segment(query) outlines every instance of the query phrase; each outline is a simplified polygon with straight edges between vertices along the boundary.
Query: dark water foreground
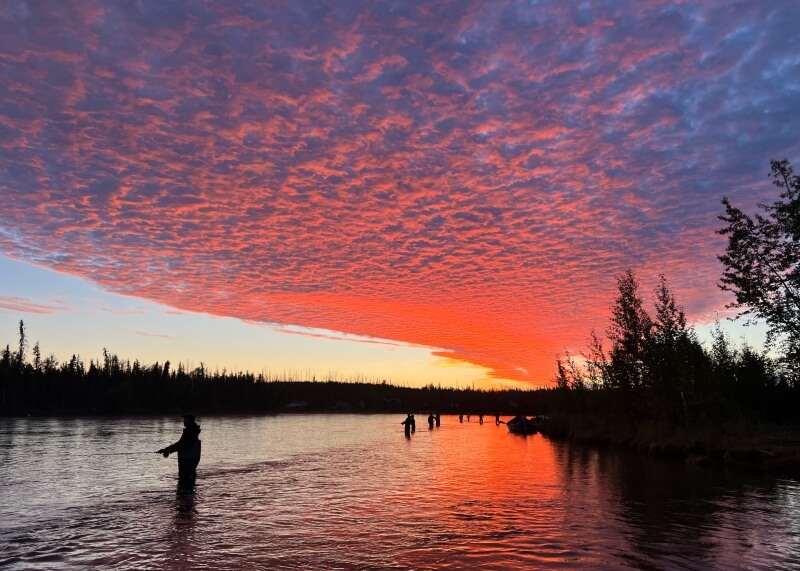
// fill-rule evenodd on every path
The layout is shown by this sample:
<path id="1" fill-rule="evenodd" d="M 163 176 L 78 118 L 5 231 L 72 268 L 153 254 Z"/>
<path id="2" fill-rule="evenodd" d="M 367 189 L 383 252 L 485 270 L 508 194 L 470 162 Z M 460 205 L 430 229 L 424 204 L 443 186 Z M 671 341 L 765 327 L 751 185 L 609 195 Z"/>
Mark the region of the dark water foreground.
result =
<path id="1" fill-rule="evenodd" d="M 504 425 L 465 423 L 445 415 L 441 427 L 429 431 L 422 421 L 409 440 L 402 433 L 402 415 L 313 415 L 276 417 L 201 418 L 203 453 L 196 490 L 181 493 L 175 486 L 176 463 L 149 452 L 173 441 L 180 435 L 180 418 L 82 419 L 0 419 L 0 568 L 12 569 L 626 569 L 800 569 L 800 482 L 764 474 L 687 465 L 657 458 L 509 434 Z"/>

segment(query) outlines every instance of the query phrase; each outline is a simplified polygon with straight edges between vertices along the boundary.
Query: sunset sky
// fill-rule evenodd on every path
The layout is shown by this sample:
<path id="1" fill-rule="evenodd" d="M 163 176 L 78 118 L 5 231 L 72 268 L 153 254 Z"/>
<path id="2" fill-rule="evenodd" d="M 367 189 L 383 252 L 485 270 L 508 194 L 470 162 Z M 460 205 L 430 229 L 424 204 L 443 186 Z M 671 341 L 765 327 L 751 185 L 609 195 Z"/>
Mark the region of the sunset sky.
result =
<path id="1" fill-rule="evenodd" d="M 723 194 L 747 211 L 777 196 L 767 177 L 770 158 L 800 163 L 800 1 L 497 1 L 205 1 L 0 2 L 0 341 L 15 346 L 19 319 L 45 354 L 97 358 L 104 347 L 124 358 L 297 375 L 381 378 L 402 384 L 501 387 L 549 384 L 557 353 L 581 351 L 592 329 L 605 332 L 618 274 L 632 267 L 648 302 L 663 272 L 700 333 L 723 317 L 731 297 L 717 288 L 724 241 L 716 233 Z"/>

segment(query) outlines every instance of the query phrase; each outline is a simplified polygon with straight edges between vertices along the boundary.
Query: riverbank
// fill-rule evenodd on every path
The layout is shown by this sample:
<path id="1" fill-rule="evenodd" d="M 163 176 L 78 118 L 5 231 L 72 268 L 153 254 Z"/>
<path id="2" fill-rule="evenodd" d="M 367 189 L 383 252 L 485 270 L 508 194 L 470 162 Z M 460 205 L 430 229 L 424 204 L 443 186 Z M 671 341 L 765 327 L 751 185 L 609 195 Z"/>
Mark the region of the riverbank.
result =
<path id="1" fill-rule="evenodd" d="M 716 424 L 708 423 L 691 423 L 676 425 L 660 422 L 646 422 L 631 424 L 606 418 L 573 416 L 555 413 L 551 414 L 542 432 L 551 438 L 566 439 L 588 445 L 613 447 L 652 455 L 677 459 L 695 465 L 726 465 L 762 469 L 800 479 L 800 428 L 742 421 Z"/>

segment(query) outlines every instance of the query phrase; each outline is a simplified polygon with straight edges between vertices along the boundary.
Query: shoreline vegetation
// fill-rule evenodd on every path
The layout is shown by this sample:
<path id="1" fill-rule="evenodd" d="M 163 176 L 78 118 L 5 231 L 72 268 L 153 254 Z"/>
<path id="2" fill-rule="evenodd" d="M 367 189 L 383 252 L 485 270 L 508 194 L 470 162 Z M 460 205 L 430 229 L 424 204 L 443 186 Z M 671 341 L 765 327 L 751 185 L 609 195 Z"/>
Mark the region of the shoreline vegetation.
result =
<path id="1" fill-rule="evenodd" d="M 631 426 L 610 423 L 602 419 L 593 419 L 557 414 L 549 418 L 547 437 L 574 442 L 583 445 L 615 448 L 653 456 L 672 459 L 700 466 L 731 466 L 763 470 L 800 479 L 800 426 L 759 423 L 741 419 L 725 423 L 686 424 L 677 426 L 661 422 L 648 422 Z"/>
<path id="2" fill-rule="evenodd" d="M 0 355 L 0 416 L 57 415 L 219 414 L 309 412 L 405 413 L 547 415 L 542 432 L 549 437 L 673 457 L 694 464 L 748 465 L 800 476 L 800 218 L 800 181 L 788 161 L 771 161 L 773 184 L 783 192 L 773 205 L 758 205 L 762 212 L 751 218 L 723 198 L 725 213 L 718 217 L 726 226 L 717 232 L 729 239 L 726 252 L 718 257 L 724 268 L 719 287 L 736 296 L 731 306 L 762 320 L 769 328 L 766 345 L 770 352 L 734 346 L 717 325 L 710 349 L 701 344 L 663 274 L 652 293 L 653 312 L 646 311 L 638 280 L 630 268 L 617 277 L 618 292 L 604 337 L 591 330 L 587 348 L 578 355 L 557 356 L 553 388 L 525 390 L 482 390 L 446 388 L 431 385 L 421 388 L 399 387 L 385 381 L 353 382 L 265 378 L 262 374 L 209 371 L 203 363 L 189 371 L 181 364 L 174 370 L 169 363 L 146 365 L 121 359 L 104 348 L 102 361 L 85 363 L 78 355 L 61 364 L 52 356 L 44 358 L 37 342 L 30 351 L 23 322 L 19 323 L 19 347 L 14 351 L 7 345 Z"/>

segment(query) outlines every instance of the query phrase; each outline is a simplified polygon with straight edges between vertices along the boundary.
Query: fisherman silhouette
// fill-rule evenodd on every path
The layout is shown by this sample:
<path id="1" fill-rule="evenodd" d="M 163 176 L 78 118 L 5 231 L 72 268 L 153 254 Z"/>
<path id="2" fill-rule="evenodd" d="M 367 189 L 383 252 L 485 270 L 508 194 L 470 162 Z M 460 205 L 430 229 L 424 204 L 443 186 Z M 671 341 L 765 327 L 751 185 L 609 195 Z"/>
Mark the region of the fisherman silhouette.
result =
<path id="1" fill-rule="evenodd" d="M 410 436 L 411 431 L 413 426 L 414 426 L 415 422 L 413 415 L 409 413 L 404 421 L 400 423 L 404 425 L 405 436 Z"/>
<path id="2" fill-rule="evenodd" d="M 184 418 L 184 427 L 182 435 L 178 441 L 157 451 L 166 458 L 173 452 L 178 452 L 178 485 L 182 488 L 193 487 L 196 480 L 196 469 L 199 463 L 201 454 L 201 442 L 199 439 L 200 427 L 195 421 L 194 415 L 186 415 Z"/>

